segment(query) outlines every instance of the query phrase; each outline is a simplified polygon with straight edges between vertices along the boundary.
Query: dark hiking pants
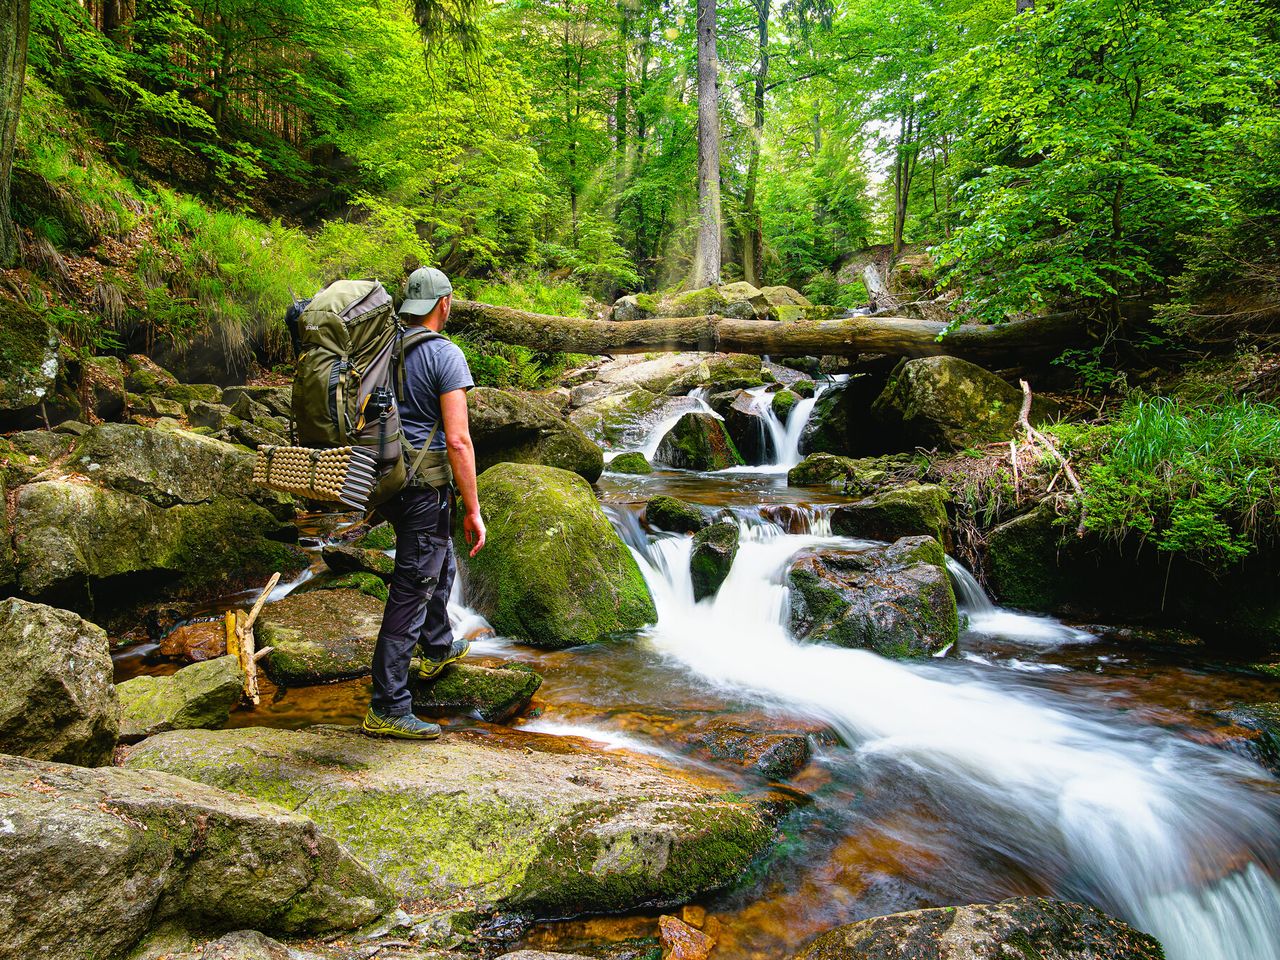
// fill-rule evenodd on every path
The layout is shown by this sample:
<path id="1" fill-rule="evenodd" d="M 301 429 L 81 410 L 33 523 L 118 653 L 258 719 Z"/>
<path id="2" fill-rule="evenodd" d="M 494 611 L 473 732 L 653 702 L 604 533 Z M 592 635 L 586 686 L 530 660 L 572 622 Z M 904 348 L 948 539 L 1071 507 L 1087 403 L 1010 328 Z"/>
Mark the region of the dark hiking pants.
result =
<path id="1" fill-rule="evenodd" d="M 396 536 L 395 566 L 372 664 L 373 691 L 372 705 L 384 715 L 403 715 L 411 712 L 412 700 L 408 684 L 408 671 L 415 647 L 421 645 L 425 658 L 445 660 L 454 641 L 446 607 L 456 570 L 451 538 L 451 491 L 425 487 L 408 487 L 379 510 L 392 523 Z"/>

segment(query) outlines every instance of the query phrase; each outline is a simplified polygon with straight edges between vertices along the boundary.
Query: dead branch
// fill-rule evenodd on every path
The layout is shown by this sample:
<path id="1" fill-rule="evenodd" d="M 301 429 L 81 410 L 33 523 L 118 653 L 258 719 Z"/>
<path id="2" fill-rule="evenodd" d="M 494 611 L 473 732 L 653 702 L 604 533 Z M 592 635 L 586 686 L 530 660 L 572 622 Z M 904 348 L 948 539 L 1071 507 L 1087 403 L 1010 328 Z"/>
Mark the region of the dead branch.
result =
<path id="1" fill-rule="evenodd" d="M 1031 425 L 1029 418 L 1032 401 L 1031 389 L 1026 380 L 1019 380 L 1023 393 L 1023 402 L 1018 422 L 1024 430 L 1030 442 L 1045 449 L 1059 465 L 1075 491 L 1080 508 L 1080 519 L 1076 529 L 1077 536 L 1083 538 L 1085 531 L 1085 510 L 1083 489 L 1070 463 L 1050 440 Z"/>

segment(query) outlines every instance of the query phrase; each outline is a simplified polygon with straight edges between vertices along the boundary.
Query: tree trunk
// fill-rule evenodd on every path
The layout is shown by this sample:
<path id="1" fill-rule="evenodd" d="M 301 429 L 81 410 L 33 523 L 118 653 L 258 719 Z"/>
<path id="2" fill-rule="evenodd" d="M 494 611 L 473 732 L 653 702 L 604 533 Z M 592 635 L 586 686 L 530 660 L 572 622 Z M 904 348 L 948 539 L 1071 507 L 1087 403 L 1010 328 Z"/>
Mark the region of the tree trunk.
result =
<path id="1" fill-rule="evenodd" d="M 753 122 L 744 205 L 743 267 L 745 282 L 759 286 L 762 271 L 761 264 L 763 248 L 762 226 L 756 204 L 765 114 L 765 100 L 766 84 L 769 67 L 769 30 L 770 0 L 752 0 L 757 16 L 758 64 L 753 87 Z"/>
<path id="2" fill-rule="evenodd" d="M 16 145 L 18 121 L 20 113 L 26 65 L 30 11 L 30 0 L 0 0 L 0 268 L 11 266 L 16 263 L 18 255 L 18 240 L 10 209 L 11 169 Z"/>
<path id="3" fill-rule="evenodd" d="M 1067 346 L 1082 341 L 1086 327 L 1079 313 L 1062 313 L 1010 322 L 1001 326 L 963 325 L 938 342 L 946 324 L 907 318 L 880 317 L 791 323 L 727 319 L 717 316 L 654 319 L 620 322 L 548 316 L 456 299 L 452 309 L 449 329 L 454 333 L 473 331 L 489 340 L 526 346 L 541 352 L 562 352 L 597 355 L 640 354 L 654 352 L 717 351 L 774 356 L 856 356 L 870 353 L 903 356 L 949 355 L 1001 367 L 1020 366 L 1053 358 Z"/>
<path id="4" fill-rule="evenodd" d="M 694 289 L 719 283 L 721 259 L 720 142 L 720 127 L 718 107 L 718 68 L 715 0 L 697 0 L 697 75 L 698 97 L 698 188 L 699 198 L 697 242 L 690 285 Z"/>

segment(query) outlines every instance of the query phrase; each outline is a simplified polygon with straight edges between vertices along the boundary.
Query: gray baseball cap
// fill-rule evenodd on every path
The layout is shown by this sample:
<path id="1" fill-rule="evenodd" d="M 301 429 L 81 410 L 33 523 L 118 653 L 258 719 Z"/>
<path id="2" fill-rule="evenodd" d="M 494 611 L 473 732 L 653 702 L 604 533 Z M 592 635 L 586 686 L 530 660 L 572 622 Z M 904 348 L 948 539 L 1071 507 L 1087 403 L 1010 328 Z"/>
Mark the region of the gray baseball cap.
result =
<path id="1" fill-rule="evenodd" d="M 429 267 L 422 267 L 412 272 L 406 284 L 406 297 L 399 310 L 400 314 L 409 314 L 415 316 L 424 316 L 432 310 L 440 299 L 452 294 L 452 286 L 448 278 L 440 270 Z"/>

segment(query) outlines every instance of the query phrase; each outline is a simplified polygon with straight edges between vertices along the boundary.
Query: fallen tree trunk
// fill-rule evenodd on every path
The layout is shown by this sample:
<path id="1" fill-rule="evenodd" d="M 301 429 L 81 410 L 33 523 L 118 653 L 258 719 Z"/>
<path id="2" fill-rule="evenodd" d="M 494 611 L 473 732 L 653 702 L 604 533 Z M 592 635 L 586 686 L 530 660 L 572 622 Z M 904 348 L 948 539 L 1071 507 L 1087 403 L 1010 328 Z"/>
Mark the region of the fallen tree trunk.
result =
<path id="1" fill-rule="evenodd" d="M 962 325 L 939 342 L 945 323 L 897 317 L 862 317 L 848 319 L 787 323 L 706 316 L 637 320 L 624 323 L 543 315 L 457 299 L 451 313 L 450 330 L 544 351 L 600 355 L 616 355 L 658 352 L 713 351 L 777 357 L 887 355 L 914 357 L 936 355 L 955 356 L 981 364 L 1009 367 L 1043 361 L 1058 356 L 1064 348 L 1086 339 L 1081 315 L 1073 312 L 1040 316 L 996 326 Z"/>

